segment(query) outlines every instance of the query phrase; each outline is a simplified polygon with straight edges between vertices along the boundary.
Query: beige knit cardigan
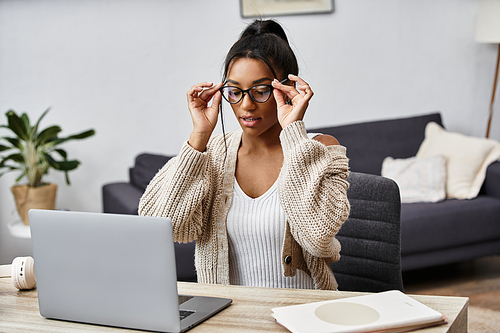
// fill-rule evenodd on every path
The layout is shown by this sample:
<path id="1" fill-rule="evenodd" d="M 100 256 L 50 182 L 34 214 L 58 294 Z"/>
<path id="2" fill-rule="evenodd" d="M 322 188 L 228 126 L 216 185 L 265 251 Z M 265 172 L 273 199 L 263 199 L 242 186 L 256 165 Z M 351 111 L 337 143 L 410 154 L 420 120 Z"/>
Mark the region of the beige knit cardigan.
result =
<path id="1" fill-rule="evenodd" d="M 286 215 L 287 223 L 282 252 L 283 271 L 285 276 L 294 276 L 297 268 L 312 276 L 316 289 L 337 289 L 337 282 L 328 264 L 339 260 L 340 244 L 334 237 L 349 214 L 350 208 L 346 193 L 348 186 L 347 178 L 349 173 L 345 147 L 338 145 L 326 146 L 319 142 L 309 139 L 303 121 L 296 121 L 281 131 L 280 138 L 284 156 L 284 162 L 278 178 L 278 189 L 280 201 Z M 227 156 L 222 135 L 213 136 L 204 152 L 199 152 L 184 142 L 179 155 L 169 161 L 151 181 L 141 199 L 139 206 L 139 215 L 170 217 L 173 223 L 174 239 L 179 242 L 190 242 L 196 240 L 195 262 L 199 283 L 229 284 L 229 261 L 226 219 L 232 198 L 237 155 L 241 140 L 242 130 L 226 134 Z"/>

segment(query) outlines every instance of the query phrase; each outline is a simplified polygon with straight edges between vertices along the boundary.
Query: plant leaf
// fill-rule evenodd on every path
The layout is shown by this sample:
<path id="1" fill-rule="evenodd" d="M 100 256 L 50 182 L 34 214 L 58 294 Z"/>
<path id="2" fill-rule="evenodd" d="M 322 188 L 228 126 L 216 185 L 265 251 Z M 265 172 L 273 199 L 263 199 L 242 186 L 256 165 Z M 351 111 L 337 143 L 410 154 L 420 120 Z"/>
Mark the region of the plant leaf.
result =
<path id="1" fill-rule="evenodd" d="M 44 156 L 49 164 L 55 169 L 61 171 L 70 171 L 75 169 L 79 166 L 80 162 L 78 160 L 62 161 L 57 161 L 51 157 L 48 153 L 43 153 Z"/>
<path id="2" fill-rule="evenodd" d="M 6 168 L 10 170 L 8 171 L 19 170 L 23 170 L 23 168 L 9 165 L 5 165 L 4 163 L 0 163 L 0 168 Z"/>
<path id="3" fill-rule="evenodd" d="M 56 152 L 59 153 L 59 154 L 65 161 L 67 158 L 67 154 L 65 150 L 61 149 L 55 149 Z"/>
<path id="4" fill-rule="evenodd" d="M 15 180 L 16 183 L 20 181 L 20 180 L 27 174 L 23 173 Z"/>
<path id="5" fill-rule="evenodd" d="M 22 119 L 18 117 L 16 113 L 13 110 L 9 110 L 6 114 L 6 115 L 8 119 L 8 128 L 11 130 L 19 137 L 23 140 L 28 140 L 28 135 L 27 130 L 24 123 Z"/>
<path id="6" fill-rule="evenodd" d="M 32 131 L 31 135 L 33 138 L 36 134 L 38 130 L 39 125 L 41 121 L 50 110 L 50 106 L 49 108 L 47 108 L 39 118 L 37 121 L 37 122 L 33 128 L 32 127 Z"/>
<path id="7" fill-rule="evenodd" d="M 42 153 L 44 157 L 51 167 L 57 170 L 59 170 L 59 166 L 58 162 L 53 159 L 50 155 L 45 152 Z"/>
<path id="8" fill-rule="evenodd" d="M 0 163 L 0 165 L 3 165 L 5 162 L 10 160 L 11 161 L 18 163 L 23 164 L 25 163 L 24 158 L 22 154 L 16 153 L 17 154 L 12 154 L 6 157 L 4 157 Z"/>
<path id="9" fill-rule="evenodd" d="M 29 138 L 31 139 L 31 130 L 30 121 L 28 115 L 25 113 L 23 113 L 20 118 L 23 122 L 24 126 L 26 130 L 26 132 Z"/>
<path id="10" fill-rule="evenodd" d="M 58 161 L 59 169 L 57 170 L 64 171 L 70 171 L 76 169 L 80 164 L 81 163 L 77 160 L 72 160 L 68 161 Z"/>
<path id="11" fill-rule="evenodd" d="M 1 138 L 7 141 L 14 147 L 11 148 L 17 148 L 21 150 L 23 149 L 23 145 L 21 143 L 19 139 L 15 138 L 5 137 L 3 137 Z"/>
<path id="12" fill-rule="evenodd" d="M 54 146 L 58 145 L 64 142 L 71 140 L 78 140 L 87 138 L 94 135 L 95 134 L 95 130 L 91 129 L 80 133 L 78 134 L 72 135 L 65 138 L 58 138 L 54 141 L 57 141 L 52 145 Z"/>
<path id="13" fill-rule="evenodd" d="M 0 144 L 0 152 L 12 149 L 14 147 L 5 146 Z"/>
<path id="14" fill-rule="evenodd" d="M 0 152 L 16 148 L 21 152 L 19 152 L 0 159 L 0 169 L 3 169 L 0 176 L 10 171 L 17 170 L 21 171 L 21 175 L 17 181 L 24 177 L 32 176 L 32 172 L 36 174 L 35 181 L 38 182 L 42 174 L 47 174 L 49 168 L 64 172 L 67 184 L 70 184 L 68 172 L 77 168 L 81 163 L 77 160 L 67 160 L 68 156 L 66 151 L 62 149 L 54 149 L 55 146 L 66 141 L 84 139 L 89 137 L 95 135 L 95 130 L 91 129 L 80 133 L 61 138 L 58 136 L 61 131 L 60 126 L 51 126 L 44 129 L 39 132 L 41 121 L 50 110 L 50 107 L 41 114 L 34 127 L 31 127 L 29 115 L 25 113 L 18 116 L 14 110 L 9 110 L 6 114 L 8 121 L 8 125 L 0 125 L 2 127 L 10 129 L 17 137 L 0 137 Z M 37 169 L 28 172 L 25 158 L 23 154 L 35 154 L 36 160 L 33 167 Z M 51 156 L 52 152 L 57 153 L 63 160 L 56 160 Z M 6 163 L 13 162 L 18 166 L 13 166 Z M 1 142 L 2 139 L 7 142 Z M 10 143 L 12 147 L 7 144 Z"/>
<path id="15" fill-rule="evenodd" d="M 89 130 L 82 132 L 78 134 L 72 135 L 66 138 L 66 140 L 84 139 L 85 138 L 92 136 L 95 134 L 95 130 L 91 129 L 92 130 Z"/>
<path id="16" fill-rule="evenodd" d="M 61 132 L 61 128 L 58 126 L 52 126 L 47 128 L 40 132 L 37 136 L 35 145 L 37 146 L 42 145 L 52 140 L 57 138 L 57 133 Z"/>

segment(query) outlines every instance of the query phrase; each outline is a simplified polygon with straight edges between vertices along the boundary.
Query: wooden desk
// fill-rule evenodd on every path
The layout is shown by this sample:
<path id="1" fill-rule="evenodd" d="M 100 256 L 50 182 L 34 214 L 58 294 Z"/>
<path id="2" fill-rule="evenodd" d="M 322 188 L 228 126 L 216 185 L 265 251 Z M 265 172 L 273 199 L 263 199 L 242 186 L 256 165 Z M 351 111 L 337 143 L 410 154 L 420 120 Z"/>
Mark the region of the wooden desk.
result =
<path id="1" fill-rule="evenodd" d="M 180 294 L 227 297 L 233 299 L 233 304 L 225 310 L 189 331 L 194 333 L 201 332 L 289 332 L 276 323 L 271 315 L 271 308 L 304 303 L 357 296 L 364 293 L 339 292 L 307 290 L 252 288 L 233 286 L 205 285 L 200 284 L 178 282 L 178 289 Z M 45 319 L 39 314 L 36 290 L 28 291 L 18 291 L 11 284 L 10 278 L 0 278 L 0 332 L 136 332 L 140 331 L 74 323 Z M 458 297 L 419 296 L 415 295 L 414 298 L 442 313 L 448 317 L 449 324 L 420 331 L 425 333 L 444 332 L 467 332 L 467 322 L 468 298 Z"/>

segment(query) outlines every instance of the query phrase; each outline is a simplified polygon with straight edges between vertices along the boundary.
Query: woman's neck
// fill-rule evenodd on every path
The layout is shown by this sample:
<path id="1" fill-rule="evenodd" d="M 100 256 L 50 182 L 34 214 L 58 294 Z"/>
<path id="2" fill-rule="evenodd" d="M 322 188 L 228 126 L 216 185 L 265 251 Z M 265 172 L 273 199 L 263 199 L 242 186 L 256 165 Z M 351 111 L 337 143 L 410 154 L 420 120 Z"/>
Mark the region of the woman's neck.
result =
<path id="1" fill-rule="evenodd" d="M 281 144 L 279 136 L 281 132 L 281 126 L 277 125 L 279 126 L 274 126 L 264 133 L 260 135 L 256 136 L 250 135 L 247 133 L 243 132 L 241 142 L 240 148 L 248 152 L 257 152 L 273 151 L 277 149 L 281 149 Z"/>

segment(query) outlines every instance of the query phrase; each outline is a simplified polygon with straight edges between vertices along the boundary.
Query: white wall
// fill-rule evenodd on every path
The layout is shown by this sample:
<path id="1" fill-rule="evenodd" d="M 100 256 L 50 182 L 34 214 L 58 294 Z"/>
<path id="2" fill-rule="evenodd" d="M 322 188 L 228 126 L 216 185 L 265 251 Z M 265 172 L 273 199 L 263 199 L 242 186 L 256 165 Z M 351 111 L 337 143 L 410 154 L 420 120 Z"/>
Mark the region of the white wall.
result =
<path id="1" fill-rule="evenodd" d="M 6 122 L 3 114 L 9 109 L 28 112 L 35 119 L 48 107 L 53 107 L 42 125 L 60 124 L 65 136 L 93 127 L 98 133 L 92 139 L 66 144 L 70 156 L 82 160 L 82 166 L 71 174 L 72 186 L 66 186 L 61 174 L 53 172 L 46 178 L 59 184 L 57 208 L 85 211 L 101 211 L 101 186 L 107 182 L 128 180 L 128 170 L 139 152 L 176 154 L 181 144 L 190 135 L 191 123 L 184 96 L 191 85 L 201 81 L 219 81 L 224 55 L 250 19 L 241 19 L 238 0 L 0 0 L 0 124 Z M 308 127 L 345 124 L 361 121 L 409 116 L 441 111 L 447 129 L 470 135 L 484 136 L 496 57 L 496 46 L 474 42 L 477 0 L 336 0 L 334 14 L 280 17 L 300 61 L 302 75 L 311 85 L 316 94 L 305 119 Z M 8 233 L 6 225 L 17 218 L 10 189 L 16 174 L 0 177 L 0 264 L 11 261 L 13 257 L 31 253 L 29 241 L 14 239 Z M 494 118 L 491 137 L 500 140 L 500 114 Z M 230 130 L 237 127 L 229 112 L 226 118 Z M 0 135 L 7 135 L 6 130 L 0 128 Z"/>

